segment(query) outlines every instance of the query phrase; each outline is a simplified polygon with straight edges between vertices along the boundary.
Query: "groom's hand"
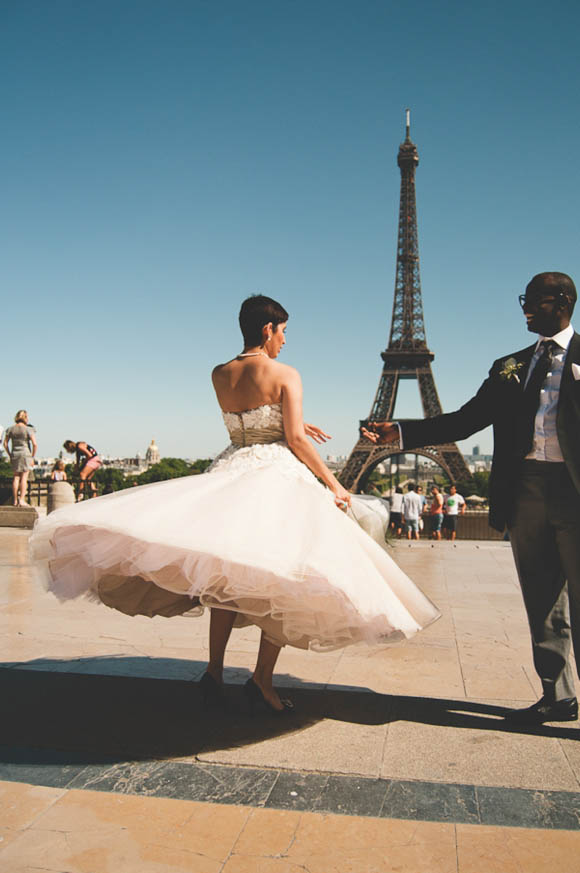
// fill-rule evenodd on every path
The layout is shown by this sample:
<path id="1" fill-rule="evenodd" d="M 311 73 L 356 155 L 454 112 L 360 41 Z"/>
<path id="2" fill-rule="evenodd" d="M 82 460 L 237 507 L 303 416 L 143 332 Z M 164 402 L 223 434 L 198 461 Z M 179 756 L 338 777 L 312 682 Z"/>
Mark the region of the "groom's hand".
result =
<path id="1" fill-rule="evenodd" d="M 396 424 L 389 422 L 369 422 L 367 427 L 361 427 L 361 435 L 370 441 L 375 444 L 390 444 L 399 441 L 399 429 Z"/>

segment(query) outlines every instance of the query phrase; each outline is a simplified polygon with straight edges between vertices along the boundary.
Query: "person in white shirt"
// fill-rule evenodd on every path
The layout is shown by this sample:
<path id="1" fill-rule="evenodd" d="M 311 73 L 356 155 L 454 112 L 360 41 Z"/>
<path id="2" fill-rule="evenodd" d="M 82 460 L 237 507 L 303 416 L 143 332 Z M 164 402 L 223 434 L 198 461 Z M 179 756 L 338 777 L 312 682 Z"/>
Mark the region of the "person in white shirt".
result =
<path id="1" fill-rule="evenodd" d="M 417 493 L 421 499 L 422 503 L 422 507 L 421 514 L 419 518 L 419 532 L 422 532 L 424 529 L 424 524 L 423 515 L 425 512 L 427 502 L 427 498 L 423 492 L 423 486 L 418 484 L 415 489 Z"/>
<path id="2" fill-rule="evenodd" d="M 444 499 L 444 509 L 443 530 L 446 538 L 451 541 L 456 540 L 457 522 L 459 513 L 464 514 L 466 506 L 463 496 L 457 493 L 455 485 L 451 485 L 448 493 Z"/>
<path id="3" fill-rule="evenodd" d="M 397 486 L 390 499 L 390 526 L 397 538 L 401 538 L 403 523 L 402 509 L 403 505 L 403 492 L 401 487 Z"/>
<path id="4" fill-rule="evenodd" d="M 407 539 L 419 539 L 419 519 L 423 509 L 423 502 L 421 496 L 415 492 L 415 483 L 408 483 L 408 493 L 403 496 L 403 514 L 406 526 L 407 535 Z"/>

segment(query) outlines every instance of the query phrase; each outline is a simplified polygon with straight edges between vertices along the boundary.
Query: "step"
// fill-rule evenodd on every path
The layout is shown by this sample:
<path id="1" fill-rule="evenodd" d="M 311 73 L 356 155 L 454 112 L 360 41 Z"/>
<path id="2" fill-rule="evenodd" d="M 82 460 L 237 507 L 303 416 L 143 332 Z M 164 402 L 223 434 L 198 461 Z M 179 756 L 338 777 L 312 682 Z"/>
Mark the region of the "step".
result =
<path id="1" fill-rule="evenodd" d="M 38 511 L 33 507 L 0 506 L 0 527 L 9 527 L 25 529 L 32 529 L 38 517 Z"/>

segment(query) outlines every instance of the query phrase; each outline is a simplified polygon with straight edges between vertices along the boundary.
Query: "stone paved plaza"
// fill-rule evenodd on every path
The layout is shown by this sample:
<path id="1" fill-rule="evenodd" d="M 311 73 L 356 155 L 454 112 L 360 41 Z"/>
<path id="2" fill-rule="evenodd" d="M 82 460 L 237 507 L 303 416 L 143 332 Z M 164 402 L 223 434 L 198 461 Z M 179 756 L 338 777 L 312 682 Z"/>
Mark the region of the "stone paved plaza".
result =
<path id="1" fill-rule="evenodd" d="M 0 559 L 2 723 L 0 742 L 0 866 L 1 873 L 133 873 L 387 873 L 500 873 L 580 870 L 580 731 L 577 723 L 547 725 L 530 732 L 507 727 L 501 716 L 506 707 L 527 705 L 541 694 L 532 665 L 528 631 L 508 543 L 396 543 L 393 557 L 441 608 L 443 618 L 411 641 L 394 647 L 357 647 L 324 655 L 287 649 L 279 657 L 279 682 L 295 700 L 296 712 L 287 718 L 248 715 L 240 692 L 256 657 L 257 631 L 234 631 L 227 658 L 228 710 L 205 711 L 195 681 L 204 672 L 207 655 L 207 618 L 131 619 L 87 601 L 62 605 L 36 587 L 28 561 L 28 532 L 0 527 Z"/>

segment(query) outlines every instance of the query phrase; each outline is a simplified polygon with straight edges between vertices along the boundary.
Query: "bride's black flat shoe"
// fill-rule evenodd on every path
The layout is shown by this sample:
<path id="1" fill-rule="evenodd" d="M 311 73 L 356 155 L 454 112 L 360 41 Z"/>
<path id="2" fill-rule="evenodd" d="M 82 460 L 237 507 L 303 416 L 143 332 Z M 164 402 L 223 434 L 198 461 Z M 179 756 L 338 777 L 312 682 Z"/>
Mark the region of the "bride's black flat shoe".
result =
<path id="1" fill-rule="evenodd" d="M 246 697 L 250 713 L 253 714 L 255 707 L 263 707 L 269 713 L 278 716 L 286 715 L 294 710 L 294 705 L 292 701 L 288 699 L 280 699 L 283 707 L 280 711 L 267 701 L 259 687 L 254 681 L 251 676 L 244 685 L 244 693 Z"/>
<path id="2" fill-rule="evenodd" d="M 206 706 L 225 706 L 225 697 L 223 685 L 219 684 L 210 673 L 206 671 L 199 681 L 199 687 L 202 695 L 203 701 Z"/>

